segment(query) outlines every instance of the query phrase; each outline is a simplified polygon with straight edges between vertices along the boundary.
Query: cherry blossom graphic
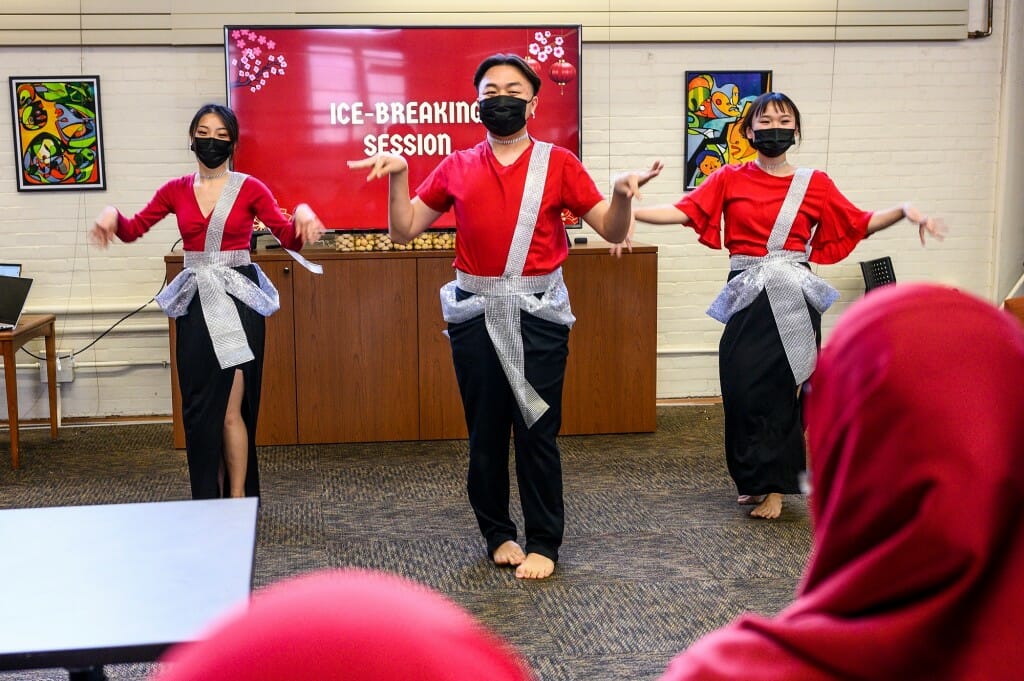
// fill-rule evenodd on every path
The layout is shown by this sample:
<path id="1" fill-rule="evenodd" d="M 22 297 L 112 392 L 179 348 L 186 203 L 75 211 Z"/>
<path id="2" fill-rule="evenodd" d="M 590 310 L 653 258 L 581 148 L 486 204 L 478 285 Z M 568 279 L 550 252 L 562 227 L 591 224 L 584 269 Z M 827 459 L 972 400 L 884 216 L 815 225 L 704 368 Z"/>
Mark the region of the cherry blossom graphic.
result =
<path id="1" fill-rule="evenodd" d="M 284 54 L 275 51 L 276 45 L 275 41 L 248 29 L 238 29 L 231 31 L 230 37 L 239 55 L 232 58 L 230 65 L 230 81 L 232 87 L 248 87 L 253 94 L 261 91 L 272 78 L 285 75 L 288 65 Z"/>
<path id="2" fill-rule="evenodd" d="M 560 85 L 560 93 L 564 95 L 564 86 L 575 78 L 577 73 L 576 67 L 565 59 L 565 37 L 560 35 L 552 35 L 550 30 L 539 30 L 534 33 L 532 42 L 528 44 L 527 53 L 524 59 L 537 75 L 542 77 L 546 73 L 550 79 Z"/>

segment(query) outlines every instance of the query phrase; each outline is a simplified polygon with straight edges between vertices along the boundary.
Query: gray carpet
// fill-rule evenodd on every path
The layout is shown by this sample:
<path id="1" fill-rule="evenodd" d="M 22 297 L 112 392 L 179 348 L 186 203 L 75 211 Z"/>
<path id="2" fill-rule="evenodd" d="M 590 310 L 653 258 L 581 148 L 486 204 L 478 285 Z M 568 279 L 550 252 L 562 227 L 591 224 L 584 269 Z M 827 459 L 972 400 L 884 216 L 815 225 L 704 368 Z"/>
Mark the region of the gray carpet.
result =
<path id="1" fill-rule="evenodd" d="M 805 499 L 790 496 L 778 521 L 753 521 L 735 502 L 735 491 L 724 467 L 721 407 L 711 405 L 659 407 L 656 434 L 562 437 L 567 528 L 556 576 L 543 582 L 525 582 L 489 563 L 465 494 L 466 442 L 460 441 L 266 447 L 259 452 L 263 488 L 255 566 L 256 589 L 289 575 L 329 566 L 358 566 L 395 572 L 441 590 L 515 645 L 544 681 L 656 679 L 673 654 L 747 609 L 772 614 L 789 602 L 811 543 Z M 59 440 L 51 443 L 46 429 L 22 431 L 22 469 L 0 465 L 0 508 L 132 502 L 183 499 L 189 496 L 184 454 L 171 448 L 170 424 L 63 428 Z M 152 665 L 112 665 L 106 669 L 111 679 L 143 679 Z M 0 679 L 65 679 L 61 669 L 0 674 Z M 0 435 L 0 458 L 7 457 L 6 435 Z"/>

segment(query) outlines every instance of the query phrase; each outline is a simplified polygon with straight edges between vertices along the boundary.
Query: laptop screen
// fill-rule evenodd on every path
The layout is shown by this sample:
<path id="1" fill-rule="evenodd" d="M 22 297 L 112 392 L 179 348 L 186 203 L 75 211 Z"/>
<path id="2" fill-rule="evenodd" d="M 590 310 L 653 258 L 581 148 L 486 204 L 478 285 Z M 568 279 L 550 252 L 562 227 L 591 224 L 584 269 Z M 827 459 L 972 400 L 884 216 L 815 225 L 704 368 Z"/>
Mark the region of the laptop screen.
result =
<path id="1" fill-rule="evenodd" d="M 13 328 L 17 325 L 25 305 L 33 279 L 4 276 L 0 275 L 0 329 Z"/>
<path id="2" fill-rule="evenodd" d="M 22 268 L 21 264 L 0 263 L 0 276 L 16 277 L 20 277 Z"/>

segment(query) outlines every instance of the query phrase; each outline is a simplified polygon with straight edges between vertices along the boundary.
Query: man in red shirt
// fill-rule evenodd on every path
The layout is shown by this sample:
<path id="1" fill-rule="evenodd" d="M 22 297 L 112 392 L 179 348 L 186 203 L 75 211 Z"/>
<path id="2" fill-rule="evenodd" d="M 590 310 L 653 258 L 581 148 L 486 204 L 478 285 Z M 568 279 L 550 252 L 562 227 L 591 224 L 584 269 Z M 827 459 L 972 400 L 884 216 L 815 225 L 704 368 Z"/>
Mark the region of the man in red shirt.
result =
<path id="1" fill-rule="evenodd" d="M 661 172 L 662 164 L 656 161 L 649 170 L 617 176 L 611 202 L 605 200 L 577 157 L 568 150 L 531 139 L 525 121 L 537 111 L 540 79 L 520 56 L 498 53 L 481 62 L 474 76 L 481 121 L 487 130 L 486 139 L 470 149 L 455 152 L 440 162 L 410 198 L 407 163 L 401 156 L 386 154 L 348 163 L 351 168 L 370 169 L 368 180 L 389 176 L 389 235 L 394 242 L 409 243 L 449 209 L 454 209 L 457 228 L 455 267 L 457 279 L 441 289 L 442 304 L 470 437 L 468 494 L 494 563 L 516 567 L 517 578 L 540 579 L 553 574 L 564 529 L 560 454 L 555 440 L 561 425 L 561 401 L 569 331 L 574 319 L 560 269 L 569 252 L 561 216 L 563 208 L 581 216 L 606 241 L 615 244 L 625 241 L 631 223 L 631 201 L 641 186 Z M 525 522 L 525 552 L 517 542 L 517 530 L 509 514 L 508 442 L 510 429 L 514 435 L 517 474 Z"/>

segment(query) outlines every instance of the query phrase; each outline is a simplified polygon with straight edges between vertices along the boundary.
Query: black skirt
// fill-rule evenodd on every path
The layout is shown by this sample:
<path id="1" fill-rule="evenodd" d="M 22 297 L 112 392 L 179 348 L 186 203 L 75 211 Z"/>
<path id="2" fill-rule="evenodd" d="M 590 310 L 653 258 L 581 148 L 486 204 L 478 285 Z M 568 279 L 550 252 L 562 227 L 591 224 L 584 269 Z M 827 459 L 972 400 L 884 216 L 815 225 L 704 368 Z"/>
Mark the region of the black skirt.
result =
<path id="1" fill-rule="evenodd" d="M 759 495 L 774 492 L 788 494 L 800 492 L 799 479 L 806 466 L 804 430 L 796 383 L 782 344 L 766 291 L 762 292 L 751 305 L 733 315 L 727 323 L 720 343 L 719 366 L 725 418 L 725 441 L 727 466 L 740 494 Z M 816 343 L 820 343 L 821 314 L 809 307 Z"/>
<path id="2" fill-rule="evenodd" d="M 230 482 L 224 459 L 224 419 L 229 395 L 236 369 L 243 372 L 244 390 L 241 412 L 248 434 L 248 461 L 245 484 L 245 495 L 259 496 L 259 482 L 255 438 L 259 407 L 265 336 L 265 317 L 232 297 L 255 359 L 239 366 L 221 369 L 215 354 L 198 293 L 191 302 L 186 314 L 176 319 L 176 361 L 181 400 L 187 459 L 193 499 L 221 498 L 230 492 Z M 234 268 L 254 281 L 258 279 L 253 265 Z"/>

